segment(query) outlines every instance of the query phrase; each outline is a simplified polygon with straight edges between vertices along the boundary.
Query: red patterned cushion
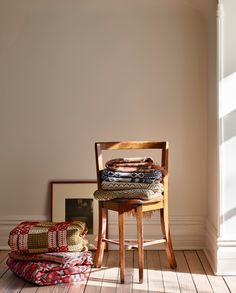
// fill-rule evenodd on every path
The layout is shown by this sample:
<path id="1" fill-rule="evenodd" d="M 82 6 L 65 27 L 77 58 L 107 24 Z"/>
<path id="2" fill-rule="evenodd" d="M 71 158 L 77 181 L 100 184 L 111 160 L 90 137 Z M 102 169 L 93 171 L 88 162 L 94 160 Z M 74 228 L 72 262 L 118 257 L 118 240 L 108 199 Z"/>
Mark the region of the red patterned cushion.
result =
<path id="1" fill-rule="evenodd" d="M 14 260 L 13 258 L 9 257 L 7 261 L 7 264 L 11 271 L 15 273 L 18 276 L 32 283 L 39 285 L 54 285 L 60 283 L 76 282 L 82 280 L 86 277 L 86 273 L 92 264 L 92 260 L 90 252 L 81 252 L 78 260 L 76 265 L 70 263 L 62 264 L 46 261 L 40 261 L 36 262 L 32 261 L 24 261 Z"/>

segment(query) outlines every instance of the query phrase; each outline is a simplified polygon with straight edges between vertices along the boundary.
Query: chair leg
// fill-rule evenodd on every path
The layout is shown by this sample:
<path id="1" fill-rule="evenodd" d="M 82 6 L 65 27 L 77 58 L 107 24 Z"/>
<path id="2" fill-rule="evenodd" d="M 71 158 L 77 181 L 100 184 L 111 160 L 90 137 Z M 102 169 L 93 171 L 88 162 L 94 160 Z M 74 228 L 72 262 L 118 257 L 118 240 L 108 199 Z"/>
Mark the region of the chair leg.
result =
<path id="1" fill-rule="evenodd" d="M 143 218 L 142 205 L 141 205 L 137 207 L 136 211 L 137 229 L 138 250 L 138 257 L 139 275 L 139 282 L 142 283 L 143 283 L 143 265 L 144 261 L 143 252 Z"/>
<path id="2" fill-rule="evenodd" d="M 105 245 L 104 244 L 102 241 L 103 238 L 105 238 L 107 227 L 107 213 L 105 209 L 103 208 L 103 204 L 100 200 L 99 203 L 99 228 L 98 235 L 97 248 L 94 265 L 95 268 L 100 268 L 102 263 Z"/>
<path id="3" fill-rule="evenodd" d="M 124 212 L 119 212 L 119 240 L 120 248 L 119 246 L 120 260 L 120 282 L 123 283 L 124 283 L 124 277 L 125 259 L 125 253 L 124 236 Z"/>
<path id="4" fill-rule="evenodd" d="M 105 238 L 108 239 L 108 209 L 105 210 L 106 216 L 106 227 Z M 109 246 L 108 242 L 106 242 L 104 248 L 105 251 L 108 251 L 109 250 Z"/>
<path id="5" fill-rule="evenodd" d="M 165 248 L 169 264 L 172 269 L 176 268 L 177 266 L 177 265 L 173 249 L 172 244 L 170 232 L 168 218 L 168 213 L 164 210 L 166 209 L 161 209 L 160 212 L 161 227 L 163 235 L 164 236 L 166 240 L 165 244 Z"/>

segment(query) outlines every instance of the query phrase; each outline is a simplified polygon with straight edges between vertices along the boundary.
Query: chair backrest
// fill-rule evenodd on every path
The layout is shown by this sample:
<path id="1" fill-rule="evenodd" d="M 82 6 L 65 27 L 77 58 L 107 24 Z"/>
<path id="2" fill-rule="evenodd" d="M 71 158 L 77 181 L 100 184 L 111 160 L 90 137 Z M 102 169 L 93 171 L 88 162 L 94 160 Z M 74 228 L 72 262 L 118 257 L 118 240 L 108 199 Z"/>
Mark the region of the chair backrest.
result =
<path id="1" fill-rule="evenodd" d="M 161 166 L 165 168 L 167 172 L 168 170 L 168 150 L 169 146 L 167 141 L 157 142 L 159 141 L 124 141 L 120 142 L 96 142 L 95 145 L 96 166 L 97 170 L 97 174 L 98 188 L 102 187 L 101 186 L 101 173 L 104 167 L 103 162 L 102 152 L 106 150 L 127 150 L 156 149 L 161 150 Z"/>

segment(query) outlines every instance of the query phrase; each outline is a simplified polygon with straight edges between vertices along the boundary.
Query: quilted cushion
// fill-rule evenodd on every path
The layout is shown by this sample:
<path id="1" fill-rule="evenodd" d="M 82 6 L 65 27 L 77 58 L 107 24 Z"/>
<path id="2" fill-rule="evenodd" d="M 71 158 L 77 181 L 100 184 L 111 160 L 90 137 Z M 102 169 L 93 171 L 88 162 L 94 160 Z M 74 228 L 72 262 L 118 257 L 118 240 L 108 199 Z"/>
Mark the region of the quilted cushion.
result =
<path id="1" fill-rule="evenodd" d="M 23 254 L 32 253 L 53 252 L 57 252 L 78 251 L 87 250 L 87 242 L 84 238 L 87 232 L 87 229 L 85 223 L 77 221 L 63 222 L 56 223 L 50 222 L 32 222 L 26 221 L 21 223 L 17 226 L 10 232 L 9 239 L 9 245 L 12 251 Z"/>
<path id="2" fill-rule="evenodd" d="M 77 263 L 73 264 L 69 263 L 61 264 L 53 262 L 47 261 L 22 261 L 16 260 L 10 257 L 7 260 L 7 264 L 11 271 L 21 278 L 34 284 L 39 285 L 53 285 L 62 283 L 77 282 L 82 280 L 87 277 L 87 272 L 92 264 L 92 260 L 90 255 L 86 252 L 82 252 L 80 258 Z M 48 292 L 53 290 L 45 290 Z"/>

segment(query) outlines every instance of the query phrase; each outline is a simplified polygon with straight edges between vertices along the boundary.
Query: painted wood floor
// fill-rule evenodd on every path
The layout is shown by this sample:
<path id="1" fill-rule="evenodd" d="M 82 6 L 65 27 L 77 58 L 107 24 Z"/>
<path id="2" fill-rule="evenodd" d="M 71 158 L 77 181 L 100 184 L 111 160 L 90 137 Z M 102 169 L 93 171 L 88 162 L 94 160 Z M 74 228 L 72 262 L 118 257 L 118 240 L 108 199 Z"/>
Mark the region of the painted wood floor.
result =
<path id="1" fill-rule="evenodd" d="M 121 285 L 119 282 L 118 255 L 118 251 L 110 251 L 105 254 L 102 269 L 92 269 L 88 279 L 83 282 L 75 284 L 62 284 L 54 286 L 36 287 L 14 276 L 7 268 L 5 263 L 7 255 L 7 251 L 0 251 L 0 293 L 65 293 L 113 293 L 117 292 L 128 293 L 161 292 L 172 293 L 179 292 L 190 293 L 197 292 L 202 293 L 215 292 L 220 293 L 231 292 L 236 293 L 236 276 L 228 277 L 214 276 L 203 251 L 175 251 L 178 266 L 176 270 L 171 270 L 168 265 L 165 253 L 164 251 L 145 251 L 145 260 L 144 281 L 143 285 L 138 283 L 137 252 L 131 251 L 126 251 L 126 271 L 125 273 L 126 283 Z"/>

